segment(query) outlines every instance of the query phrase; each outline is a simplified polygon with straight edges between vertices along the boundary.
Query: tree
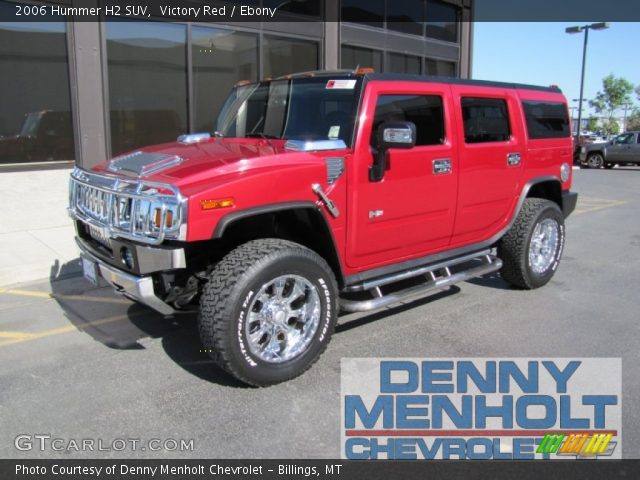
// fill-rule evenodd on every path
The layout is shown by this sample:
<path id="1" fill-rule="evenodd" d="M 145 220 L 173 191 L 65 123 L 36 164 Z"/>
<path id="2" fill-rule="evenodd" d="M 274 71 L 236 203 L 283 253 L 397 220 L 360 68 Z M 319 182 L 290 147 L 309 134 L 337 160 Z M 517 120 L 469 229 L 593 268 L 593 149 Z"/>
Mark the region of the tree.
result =
<path id="1" fill-rule="evenodd" d="M 607 135 L 611 135 L 620 133 L 620 128 L 619 124 L 617 120 L 613 118 L 608 118 L 610 119 L 603 120 L 603 132 Z"/>
<path id="2" fill-rule="evenodd" d="M 640 109 L 634 109 L 631 113 L 627 118 L 627 126 L 626 124 L 627 131 L 640 130 Z"/>
<path id="3" fill-rule="evenodd" d="M 617 123 L 614 119 L 615 111 L 621 108 L 626 104 L 632 103 L 631 95 L 634 90 L 634 85 L 623 77 L 615 77 L 612 73 L 603 79 L 603 89 L 597 93 L 596 98 L 589 102 L 590 106 L 595 109 L 597 113 L 603 115 L 603 128 L 608 134 L 617 132 Z M 614 123 L 616 128 L 613 132 Z M 638 94 L 640 87 L 636 91 Z"/>
<path id="4" fill-rule="evenodd" d="M 589 117 L 587 125 L 586 130 L 589 131 L 593 132 L 598 130 L 599 126 L 598 118 L 594 116 L 590 116 L 592 117 Z"/>

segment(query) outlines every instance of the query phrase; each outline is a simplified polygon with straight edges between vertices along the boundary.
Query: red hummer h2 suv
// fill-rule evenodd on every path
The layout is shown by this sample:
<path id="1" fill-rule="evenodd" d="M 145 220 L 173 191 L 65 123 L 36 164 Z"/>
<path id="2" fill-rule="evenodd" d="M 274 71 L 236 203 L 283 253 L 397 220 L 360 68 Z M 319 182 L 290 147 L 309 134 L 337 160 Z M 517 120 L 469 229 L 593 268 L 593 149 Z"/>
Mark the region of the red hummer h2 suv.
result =
<path id="1" fill-rule="evenodd" d="M 95 283 L 102 277 L 119 292 L 162 313 L 199 308 L 199 334 L 204 347 L 222 368 L 249 385 L 265 386 L 294 378 L 312 365 L 327 346 L 340 312 L 371 311 L 412 296 L 424 295 L 476 276 L 499 271 L 504 281 L 529 290 L 546 284 L 556 272 L 565 240 L 564 220 L 576 206 L 577 194 L 571 192 L 572 145 L 566 100 L 558 88 L 434 77 L 337 71 L 304 73 L 255 83 L 242 82 L 232 90 L 218 117 L 216 133 L 183 135 L 174 143 L 139 148 L 86 171 L 77 167 L 71 175 L 69 212 L 75 220 L 85 276 Z"/>

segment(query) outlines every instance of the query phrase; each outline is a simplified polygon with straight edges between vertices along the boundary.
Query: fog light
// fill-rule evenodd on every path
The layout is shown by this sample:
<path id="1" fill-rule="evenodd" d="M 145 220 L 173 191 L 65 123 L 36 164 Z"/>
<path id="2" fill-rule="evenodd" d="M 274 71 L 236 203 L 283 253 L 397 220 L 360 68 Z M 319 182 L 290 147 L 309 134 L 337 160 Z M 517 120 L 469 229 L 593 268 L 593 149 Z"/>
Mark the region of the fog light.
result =
<path id="1" fill-rule="evenodd" d="M 560 170 L 560 176 L 561 180 L 563 183 L 567 181 L 569 179 L 571 171 L 571 166 L 567 163 L 563 163 Z"/>
<path id="2" fill-rule="evenodd" d="M 125 247 L 122 247 L 120 253 L 121 259 L 123 264 L 129 269 L 133 269 L 134 267 L 134 257 L 132 252 L 129 248 Z"/>

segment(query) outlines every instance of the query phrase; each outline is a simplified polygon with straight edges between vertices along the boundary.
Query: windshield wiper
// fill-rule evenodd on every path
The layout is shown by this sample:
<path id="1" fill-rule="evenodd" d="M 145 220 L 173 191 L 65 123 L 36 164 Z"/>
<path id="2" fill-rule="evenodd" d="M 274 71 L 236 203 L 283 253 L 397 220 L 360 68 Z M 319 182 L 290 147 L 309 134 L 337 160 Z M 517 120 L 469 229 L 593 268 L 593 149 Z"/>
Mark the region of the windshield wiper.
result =
<path id="1" fill-rule="evenodd" d="M 273 135 L 267 134 L 260 132 L 256 132 L 258 133 L 249 133 L 245 134 L 245 138 L 254 138 L 273 139 L 279 139 L 279 137 Z"/>

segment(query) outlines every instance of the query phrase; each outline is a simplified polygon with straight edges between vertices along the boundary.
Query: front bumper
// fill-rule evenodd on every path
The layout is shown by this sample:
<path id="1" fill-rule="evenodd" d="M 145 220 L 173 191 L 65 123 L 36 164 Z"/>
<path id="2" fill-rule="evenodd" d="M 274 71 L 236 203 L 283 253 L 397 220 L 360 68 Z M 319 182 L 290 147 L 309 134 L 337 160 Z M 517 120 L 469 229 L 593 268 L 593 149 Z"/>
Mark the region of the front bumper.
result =
<path id="1" fill-rule="evenodd" d="M 97 269 L 97 273 L 118 292 L 133 300 L 148 306 L 153 309 L 165 315 L 169 315 L 175 313 L 175 309 L 156 296 L 154 286 L 153 278 L 149 275 L 145 276 L 141 276 L 130 274 L 112 266 L 94 254 L 86 242 L 76 236 L 76 241 L 81 251 L 81 257 L 95 264 Z"/>

